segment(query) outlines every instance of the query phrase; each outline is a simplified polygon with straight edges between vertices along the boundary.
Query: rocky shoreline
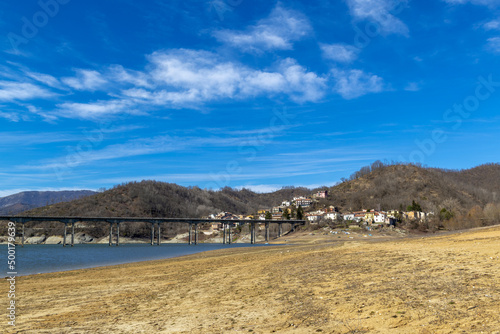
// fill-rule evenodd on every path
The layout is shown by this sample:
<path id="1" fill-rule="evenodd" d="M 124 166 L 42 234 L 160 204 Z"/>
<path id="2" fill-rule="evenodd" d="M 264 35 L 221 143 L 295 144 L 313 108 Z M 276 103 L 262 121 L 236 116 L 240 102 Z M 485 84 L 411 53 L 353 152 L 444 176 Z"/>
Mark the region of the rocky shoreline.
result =
<path id="1" fill-rule="evenodd" d="M 39 245 L 45 244 L 50 245 L 62 244 L 64 239 L 63 235 L 47 236 L 44 235 L 40 236 L 34 236 L 25 238 L 24 244 Z M 86 233 L 75 233 L 74 244 L 105 244 L 109 243 L 109 238 L 108 236 L 97 238 Z M 142 243 L 146 244 L 151 242 L 149 238 L 132 238 L 120 236 L 120 244 L 138 244 Z M 201 232 L 204 233 L 204 239 L 199 241 L 201 243 L 222 243 L 222 236 L 218 234 L 208 233 Z M 188 233 L 183 233 L 169 239 L 162 239 L 161 243 L 188 243 Z M 239 235 L 234 239 L 233 243 L 250 243 L 250 234 L 242 234 L 244 235 Z M 8 244 L 7 237 L 2 236 L 0 239 L 0 244 Z M 258 235 L 256 241 L 260 242 L 264 241 L 264 237 Z M 71 242 L 71 236 L 69 233 L 66 238 L 67 244 Z M 21 244 L 21 237 L 16 237 L 16 243 Z M 115 242 L 115 237 L 112 238 Z"/>

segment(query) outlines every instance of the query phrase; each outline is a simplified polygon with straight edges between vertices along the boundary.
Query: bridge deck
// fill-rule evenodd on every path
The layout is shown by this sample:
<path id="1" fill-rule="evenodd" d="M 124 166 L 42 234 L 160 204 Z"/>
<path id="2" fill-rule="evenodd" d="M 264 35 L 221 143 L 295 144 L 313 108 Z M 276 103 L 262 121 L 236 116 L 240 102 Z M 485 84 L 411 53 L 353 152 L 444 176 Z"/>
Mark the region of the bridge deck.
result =
<path id="1" fill-rule="evenodd" d="M 296 225 L 301 225 L 305 224 L 305 220 L 259 220 L 237 219 L 228 220 L 220 219 L 182 218 L 163 218 L 141 217 L 69 217 L 25 216 L 17 215 L 15 216 L 0 216 L 0 221 L 8 221 L 22 224 L 22 244 L 24 247 L 24 224 L 30 222 L 60 222 L 65 224 L 64 229 L 63 246 L 66 246 L 67 226 L 71 224 L 71 246 L 74 246 L 75 226 L 75 222 L 104 222 L 110 224 L 109 237 L 109 245 L 113 245 L 113 225 L 116 225 L 116 245 L 119 246 L 120 224 L 128 222 L 145 222 L 151 224 L 151 245 L 154 245 L 155 233 L 155 224 L 157 227 L 157 245 L 161 245 L 161 223 L 176 223 L 189 224 L 189 244 L 193 244 L 193 224 L 194 226 L 194 244 L 198 244 L 198 225 L 208 223 L 221 223 L 223 226 L 223 244 L 227 242 L 231 245 L 231 227 L 234 223 L 245 224 L 250 224 L 250 235 L 252 244 L 256 243 L 256 224 L 265 224 L 265 240 L 269 241 L 269 224 L 279 224 L 278 238 L 282 235 L 282 224 L 291 224 L 294 231 Z"/>
<path id="2" fill-rule="evenodd" d="M 52 216 L 53 217 L 43 216 L 24 216 L 17 215 L 13 216 L 0 216 L 0 221 L 11 221 L 20 223 L 24 223 L 34 221 L 57 221 L 65 223 L 82 222 L 106 222 L 110 223 L 135 222 L 160 223 L 187 223 L 191 224 L 212 223 L 216 222 L 225 223 L 237 222 L 250 223 L 277 223 L 304 224 L 305 220 L 267 220 L 233 219 L 229 220 L 219 219 L 184 218 L 163 218 L 141 217 L 78 217 L 62 216 L 58 217 Z"/>

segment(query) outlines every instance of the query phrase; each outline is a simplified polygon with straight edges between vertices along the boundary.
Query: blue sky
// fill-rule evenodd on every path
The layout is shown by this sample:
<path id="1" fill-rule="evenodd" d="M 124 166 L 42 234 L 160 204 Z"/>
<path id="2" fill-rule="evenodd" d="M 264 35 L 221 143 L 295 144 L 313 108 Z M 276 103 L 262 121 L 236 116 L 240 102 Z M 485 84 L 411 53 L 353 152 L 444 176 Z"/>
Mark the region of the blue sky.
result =
<path id="1" fill-rule="evenodd" d="M 500 99 L 500 18 L 499 0 L 390 1 L 386 0 L 296 1 L 215 0 L 211 1 L 112 1 L 40 0 L 0 3 L 1 50 L 0 71 L 0 148 L 4 162 L 0 168 L 0 196 L 26 190 L 96 189 L 134 180 L 152 179 L 204 188 L 243 187 L 265 192 L 286 185 L 307 186 L 330 185 L 375 160 L 418 162 L 430 166 L 458 169 L 499 161 Z"/>

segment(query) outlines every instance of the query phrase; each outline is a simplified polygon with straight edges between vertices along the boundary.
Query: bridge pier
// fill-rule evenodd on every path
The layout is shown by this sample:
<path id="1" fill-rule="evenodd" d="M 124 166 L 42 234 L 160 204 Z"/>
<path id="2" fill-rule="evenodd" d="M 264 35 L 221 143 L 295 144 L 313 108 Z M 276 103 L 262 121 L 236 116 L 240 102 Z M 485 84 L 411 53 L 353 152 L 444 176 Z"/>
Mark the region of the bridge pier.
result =
<path id="1" fill-rule="evenodd" d="M 71 247 L 75 246 L 74 245 L 75 228 L 75 222 L 72 222 L 71 240 Z"/>
<path id="2" fill-rule="evenodd" d="M 150 244 L 153 245 L 154 243 L 154 223 L 151 223 L 151 233 Z"/>
<path id="3" fill-rule="evenodd" d="M 251 223 L 250 233 L 251 235 L 251 244 L 255 244 L 255 223 Z"/>
<path id="4" fill-rule="evenodd" d="M 195 226 L 195 233 L 194 244 L 197 245 L 198 243 L 198 234 L 199 232 L 198 227 L 198 223 L 196 223 Z"/>
<path id="5" fill-rule="evenodd" d="M 25 225 L 26 224 L 22 223 L 22 238 L 21 242 L 23 248 L 24 247 L 25 233 Z"/>
<path id="6" fill-rule="evenodd" d="M 117 228 L 116 237 L 116 246 L 119 246 L 120 229 L 120 223 L 116 223 Z"/>
<path id="7" fill-rule="evenodd" d="M 112 239 L 113 227 L 112 223 L 109 223 L 110 228 L 109 233 L 109 246 L 112 246 Z"/>
<path id="8" fill-rule="evenodd" d="M 282 230 L 282 223 L 278 223 L 279 227 L 278 234 L 278 238 L 282 236 L 283 231 Z"/>
<path id="9" fill-rule="evenodd" d="M 66 245 L 67 229 L 67 223 L 64 223 L 64 227 L 63 242 L 63 247 L 67 246 Z"/>
<path id="10" fill-rule="evenodd" d="M 231 236 L 231 224 L 228 224 L 228 244 L 231 244 L 232 243 Z"/>
<path id="11" fill-rule="evenodd" d="M 265 241 L 268 242 L 269 240 L 269 227 L 270 223 L 268 222 L 266 222 L 265 225 Z"/>
<path id="12" fill-rule="evenodd" d="M 226 242 L 226 223 L 222 223 L 222 244 L 225 244 Z"/>
<path id="13" fill-rule="evenodd" d="M 189 223 L 188 238 L 188 245 L 191 245 L 192 243 L 192 223 Z"/>
<path id="14" fill-rule="evenodd" d="M 158 247 L 160 244 L 161 246 L 161 231 L 160 224 L 159 222 L 157 228 L 158 226 L 157 242 Z"/>

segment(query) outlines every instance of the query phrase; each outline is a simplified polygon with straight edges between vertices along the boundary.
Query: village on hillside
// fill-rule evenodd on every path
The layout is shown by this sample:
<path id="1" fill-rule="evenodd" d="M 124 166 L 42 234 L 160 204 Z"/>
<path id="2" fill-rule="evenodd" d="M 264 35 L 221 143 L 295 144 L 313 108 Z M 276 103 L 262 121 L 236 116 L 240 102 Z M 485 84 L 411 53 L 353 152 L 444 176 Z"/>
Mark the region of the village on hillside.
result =
<path id="1" fill-rule="evenodd" d="M 344 226 L 349 226 L 364 227 L 368 229 L 383 227 L 395 227 L 398 222 L 407 221 L 423 222 L 435 213 L 431 212 L 423 212 L 419 204 L 413 201 L 412 205 L 408 206 L 406 211 L 394 209 L 387 211 L 371 209 L 364 209 L 360 211 L 346 212 L 340 212 L 338 207 L 331 205 L 319 207 L 319 199 L 328 199 L 328 190 L 316 192 L 309 197 L 294 197 L 290 199 L 283 200 L 280 206 L 259 209 L 256 214 L 246 215 L 238 215 L 227 212 L 221 212 L 218 214 L 212 214 L 205 218 L 209 219 L 228 220 L 286 220 L 306 220 L 309 224 L 330 223 L 337 223 Z M 214 231 L 222 228 L 222 224 L 213 223 L 211 227 Z"/>

